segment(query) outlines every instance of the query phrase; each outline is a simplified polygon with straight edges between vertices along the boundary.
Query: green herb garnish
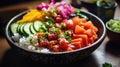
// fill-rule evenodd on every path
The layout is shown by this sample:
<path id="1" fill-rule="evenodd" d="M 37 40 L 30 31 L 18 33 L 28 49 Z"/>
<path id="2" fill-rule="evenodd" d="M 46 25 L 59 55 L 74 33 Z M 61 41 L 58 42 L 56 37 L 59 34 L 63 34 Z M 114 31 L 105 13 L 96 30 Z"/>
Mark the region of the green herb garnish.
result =
<path id="1" fill-rule="evenodd" d="M 112 67 L 112 64 L 106 62 L 101 66 L 106 67 Z"/>

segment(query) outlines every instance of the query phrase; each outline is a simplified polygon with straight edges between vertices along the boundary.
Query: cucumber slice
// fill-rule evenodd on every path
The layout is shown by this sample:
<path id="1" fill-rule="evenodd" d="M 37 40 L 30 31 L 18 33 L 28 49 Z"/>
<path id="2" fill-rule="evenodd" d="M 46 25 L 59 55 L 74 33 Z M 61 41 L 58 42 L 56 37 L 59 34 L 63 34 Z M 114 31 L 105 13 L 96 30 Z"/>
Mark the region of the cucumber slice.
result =
<path id="1" fill-rule="evenodd" d="M 24 33 L 24 31 L 23 30 L 25 25 L 27 24 L 21 24 L 19 28 L 20 34 L 26 36 L 28 34 Z"/>
<path id="2" fill-rule="evenodd" d="M 23 35 L 23 31 L 21 30 L 23 25 L 24 24 L 19 24 L 17 28 L 18 33 L 22 35 Z"/>
<path id="3" fill-rule="evenodd" d="M 42 25 L 44 24 L 40 21 L 36 21 L 33 23 L 33 27 L 37 33 L 38 31 L 39 33 L 39 30 L 41 26 Z"/>
<path id="4" fill-rule="evenodd" d="M 13 23 L 12 25 L 11 23 L 10 29 L 13 35 L 15 34 L 13 33 L 17 33 L 17 28 L 19 24 L 15 23 Z"/>
<path id="5" fill-rule="evenodd" d="M 23 28 L 23 32 L 27 35 L 25 36 L 28 36 L 32 34 L 30 31 L 30 27 L 32 23 L 26 23 Z"/>
<path id="6" fill-rule="evenodd" d="M 17 28 L 17 32 L 20 34 L 21 34 L 20 29 L 20 28 L 22 24 L 19 24 Z"/>
<path id="7" fill-rule="evenodd" d="M 32 34 L 36 34 L 36 32 L 34 28 L 33 27 L 33 22 L 30 26 L 30 31 Z"/>

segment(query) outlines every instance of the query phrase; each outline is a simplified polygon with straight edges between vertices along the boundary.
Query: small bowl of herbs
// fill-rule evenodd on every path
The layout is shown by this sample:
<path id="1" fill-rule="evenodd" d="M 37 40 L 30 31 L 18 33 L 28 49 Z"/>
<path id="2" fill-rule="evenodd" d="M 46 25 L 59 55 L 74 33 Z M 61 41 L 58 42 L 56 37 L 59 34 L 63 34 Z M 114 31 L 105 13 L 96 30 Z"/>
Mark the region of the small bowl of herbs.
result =
<path id="1" fill-rule="evenodd" d="M 109 20 L 107 23 L 106 21 L 107 34 L 108 37 L 110 41 L 117 44 L 120 43 L 119 40 L 120 42 L 120 19 L 113 19 Z"/>

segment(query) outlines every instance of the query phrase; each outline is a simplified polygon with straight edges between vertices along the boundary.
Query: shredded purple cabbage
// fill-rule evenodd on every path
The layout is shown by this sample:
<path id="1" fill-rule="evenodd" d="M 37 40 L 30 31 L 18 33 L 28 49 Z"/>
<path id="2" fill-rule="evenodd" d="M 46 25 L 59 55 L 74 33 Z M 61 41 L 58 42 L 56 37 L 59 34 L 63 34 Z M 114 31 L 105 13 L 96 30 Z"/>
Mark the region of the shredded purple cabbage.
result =
<path id="1" fill-rule="evenodd" d="M 57 10 L 57 14 L 64 19 L 70 18 L 69 17 L 69 15 L 74 13 L 74 9 L 71 5 L 66 3 L 67 2 L 62 1 L 56 4 L 55 5 L 55 1 L 53 0 L 51 0 L 51 2 L 52 3 L 48 4 L 43 3 L 37 6 L 36 9 L 41 10 L 44 8 L 48 10 L 49 12 L 49 8 L 51 8 L 52 6 L 52 8 Z"/>
<path id="2" fill-rule="evenodd" d="M 39 10 L 40 10 L 44 8 L 47 9 L 49 8 L 49 5 L 44 3 L 42 3 L 35 8 Z"/>
<path id="3" fill-rule="evenodd" d="M 61 2 L 60 2 L 58 6 L 55 8 L 58 10 L 58 14 L 62 17 L 64 18 L 68 18 L 70 14 L 74 13 L 74 8 L 69 4 L 65 4 L 67 3 L 63 1 Z"/>

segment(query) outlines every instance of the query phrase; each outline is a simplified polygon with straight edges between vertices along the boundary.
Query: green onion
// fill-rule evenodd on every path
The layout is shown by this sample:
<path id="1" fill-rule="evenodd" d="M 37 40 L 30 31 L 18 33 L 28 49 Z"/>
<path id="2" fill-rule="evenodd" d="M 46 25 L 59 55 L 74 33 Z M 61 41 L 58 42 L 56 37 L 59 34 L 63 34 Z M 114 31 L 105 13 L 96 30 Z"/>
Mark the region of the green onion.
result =
<path id="1" fill-rule="evenodd" d="M 51 29 L 50 27 L 50 32 L 55 33 L 56 33 L 61 29 L 59 28 L 52 27 Z"/>
<path id="2" fill-rule="evenodd" d="M 58 37 L 59 38 L 63 38 L 64 37 L 63 34 L 59 34 Z"/>
<path id="3" fill-rule="evenodd" d="M 69 36 L 65 36 L 65 38 L 70 44 L 71 42 L 71 37 Z"/>

